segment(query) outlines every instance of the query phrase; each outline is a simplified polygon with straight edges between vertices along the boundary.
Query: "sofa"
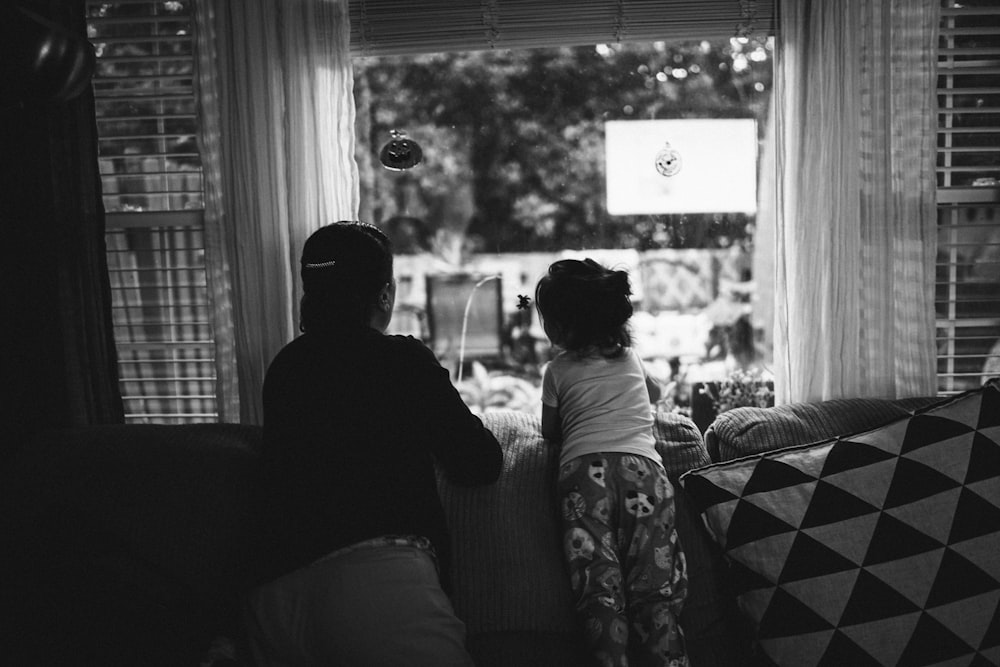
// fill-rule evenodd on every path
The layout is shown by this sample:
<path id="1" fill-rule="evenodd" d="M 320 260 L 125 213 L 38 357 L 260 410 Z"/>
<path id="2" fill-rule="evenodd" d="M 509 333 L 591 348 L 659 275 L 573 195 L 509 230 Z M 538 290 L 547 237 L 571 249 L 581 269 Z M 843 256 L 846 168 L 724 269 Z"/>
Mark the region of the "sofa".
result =
<path id="1" fill-rule="evenodd" d="M 257 542 L 253 506 L 259 475 L 260 429 L 232 424 L 112 425 L 45 431 L 28 444 L 2 473 L 3 601 L 7 665 L 240 665 L 239 595 L 251 578 Z M 898 401 L 854 399 L 766 408 L 739 408 L 719 415 L 703 435 L 688 417 L 658 409 L 655 424 L 657 443 L 676 491 L 677 527 L 687 560 L 690 593 L 681 619 L 692 665 L 797 664 L 880 664 L 832 660 L 850 654 L 844 640 L 825 655 L 769 653 L 771 637 L 760 637 L 761 590 L 779 586 L 753 570 L 721 525 L 741 526 L 741 513 L 724 513 L 740 502 L 733 487 L 742 470 L 787 451 L 799 452 L 816 442 L 850 443 L 846 436 L 907 421 L 925 417 L 940 401 L 928 398 Z M 479 666 L 577 667 L 586 663 L 561 560 L 553 486 L 558 450 L 541 437 L 538 418 L 515 411 L 485 413 L 484 422 L 497 435 L 506 455 L 500 481 L 481 488 L 462 488 L 438 481 L 453 536 L 453 602 L 467 626 L 470 650 Z M 975 510 L 993 509 L 985 528 L 971 529 L 982 548 L 1000 547 L 997 440 L 999 424 L 975 431 L 976 446 L 961 445 L 967 457 L 976 452 Z M 973 629 L 952 629 L 966 645 L 976 642 L 979 660 L 941 664 L 999 664 L 1000 614 L 977 617 Z M 971 614 L 1000 600 L 996 563 L 965 553 L 977 565 L 978 578 L 952 614 Z M 980 403 L 1000 413 L 999 387 L 993 383 L 979 392 Z M 909 629 L 956 625 L 935 612 Z M 764 617 L 763 628 L 773 628 L 775 619 Z"/>

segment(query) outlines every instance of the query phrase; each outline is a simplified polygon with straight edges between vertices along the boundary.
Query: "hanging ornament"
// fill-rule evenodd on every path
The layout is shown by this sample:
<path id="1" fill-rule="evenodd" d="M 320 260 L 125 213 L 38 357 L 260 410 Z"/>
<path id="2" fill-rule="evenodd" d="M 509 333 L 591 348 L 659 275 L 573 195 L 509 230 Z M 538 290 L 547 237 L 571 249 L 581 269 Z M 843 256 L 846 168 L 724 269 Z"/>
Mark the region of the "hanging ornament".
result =
<path id="1" fill-rule="evenodd" d="M 414 140 L 407 138 L 405 132 L 393 129 L 390 133 L 392 137 L 381 150 L 379 154 L 379 160 L 386 169 L 397 171 L 409 169 L 421 162 L 423 155 L 422 149 Z"/>
<path id="2" fill-rule="evenodd" d="M 672 148 L 669 142 L 665 142 L 664 146 L 657 154 L 655 160 L 655 166 L 660 175 L 667 177 L 675 175 L 680 171 L 682 164 L 681 154 L 676 150 Z"/>

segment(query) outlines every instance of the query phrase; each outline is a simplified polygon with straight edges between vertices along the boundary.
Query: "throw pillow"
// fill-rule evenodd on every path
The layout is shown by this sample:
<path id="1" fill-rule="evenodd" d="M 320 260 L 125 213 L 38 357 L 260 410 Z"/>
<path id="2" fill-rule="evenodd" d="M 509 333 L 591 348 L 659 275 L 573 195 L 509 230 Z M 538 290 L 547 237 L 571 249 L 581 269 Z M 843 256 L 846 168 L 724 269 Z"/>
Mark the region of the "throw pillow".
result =
<path id="1" fill-rule="evenodd" d="M 993 381 L 982 388 L 950 398 L 880 428 L 819 443 L 794 447 L 694 470 L 681 477 L 681 484 L 695 502 L 713 539 L 720 545 L 731 568 L 741 610 L 754 624 L 756 648 L 762 663 L 800 667 L 811 665 L 1000 665 L 1000 382 Z"/>

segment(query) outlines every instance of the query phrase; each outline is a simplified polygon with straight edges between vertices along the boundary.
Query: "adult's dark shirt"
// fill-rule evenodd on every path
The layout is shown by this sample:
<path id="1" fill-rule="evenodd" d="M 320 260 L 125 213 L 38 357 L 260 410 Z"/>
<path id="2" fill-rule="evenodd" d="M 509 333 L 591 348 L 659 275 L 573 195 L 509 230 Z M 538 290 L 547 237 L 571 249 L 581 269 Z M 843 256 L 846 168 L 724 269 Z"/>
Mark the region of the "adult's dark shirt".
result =
<path id="1" fill-rule="evenodd" d="M 418 535 L 432 540 L 446 587 L 449 562 L 449 536 L 436 485 L 435 461 L 453 484 L 478 485 L 494 482 L 501 472 L 502 452 L 494 436 L 466 407 L 445 370 L 427 347 L 412 337 L 384 335 L 368 327 L 307 332 L 288 344 L 271 362 L 264 384 L 263 457 L 268 516 L 275 550 L 270 576 L 292 571 L 336 549 L 381 535 Z"/>

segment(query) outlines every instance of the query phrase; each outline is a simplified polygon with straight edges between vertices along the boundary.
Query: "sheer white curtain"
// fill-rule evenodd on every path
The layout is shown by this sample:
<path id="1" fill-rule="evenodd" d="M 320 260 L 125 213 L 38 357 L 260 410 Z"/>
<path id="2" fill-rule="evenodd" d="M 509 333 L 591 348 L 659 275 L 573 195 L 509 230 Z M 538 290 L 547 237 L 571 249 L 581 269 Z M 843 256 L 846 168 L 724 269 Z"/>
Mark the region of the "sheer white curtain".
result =
<path id="1" fill-rule="evenodd" d="M 934 260 L 936 249 L 935 186 L 935 58 L 939 0 L 782 0 L 780 4 L 780 58 L 775 71 L 777 191 L 775 195 L 775 383 L 778 403 L 856 396 L 897 397 L 935 394 Z"/>
<path id="2" fill-rule="evenodd" d="M 206 178 L 206 217 L 221 233 L 211 262 L 226 262 L 231 285 L 232 337 L 238 375 L 240 420 L 244 423 L 261 423 L 261 389 L 266 368 L 275 354 L 297 334 L 299 292 L 298 259 L 304 240 L 317 228 L 332 221 L 357 218 L 359 195 L 357 166 L 355 162 L 353 74 L 349 53 L 349 24 L 346 0 L 198 0 L 197 11 L 202 147 Z"/>

